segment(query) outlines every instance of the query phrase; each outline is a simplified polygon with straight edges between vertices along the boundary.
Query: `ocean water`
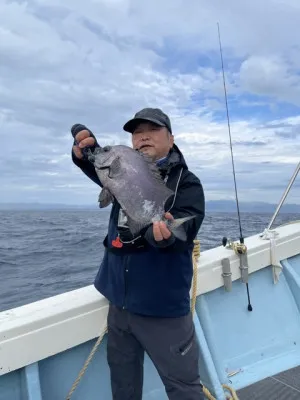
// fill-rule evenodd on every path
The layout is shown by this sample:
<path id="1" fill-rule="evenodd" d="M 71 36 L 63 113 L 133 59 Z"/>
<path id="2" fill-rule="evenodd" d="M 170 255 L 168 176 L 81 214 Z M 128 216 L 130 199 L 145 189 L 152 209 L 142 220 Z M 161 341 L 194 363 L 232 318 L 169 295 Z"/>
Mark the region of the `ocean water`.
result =
<path id="1" fill-rule="evenodd" d="M 42 210 L 40 211 L 0 211 L 0 311 L 6 310 L 81 287 L 92 284 L 103 255 L 103 241 L 107 231 L 109 213 L 105 210 Z M 198 236 L 201 242 L 201 251 L 221 245 L 223 235 L 238 241 L 239 235 L 238 219 L 236 213 L 208 213 L 205 219 Z M 268 214 L 248 214 L 241 214 L 243 233 L 244 237 L 262 232 L 267 226 L 272 216 Z M 295 215 L 282 214 L 277 217 L 274 226 L 297 219 Z"/>

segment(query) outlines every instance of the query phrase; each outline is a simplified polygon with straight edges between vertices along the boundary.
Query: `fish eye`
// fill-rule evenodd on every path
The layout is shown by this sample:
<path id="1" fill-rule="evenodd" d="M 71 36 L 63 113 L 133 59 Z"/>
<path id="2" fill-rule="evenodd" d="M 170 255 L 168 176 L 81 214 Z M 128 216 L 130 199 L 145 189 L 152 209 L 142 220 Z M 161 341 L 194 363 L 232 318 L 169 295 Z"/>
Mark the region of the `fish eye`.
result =
<path id="1" fill-rule="evenodd" d="M 109 152 L 111 150 L 111 146 L 105 146 L 103 149 L 104 152 Z"/>

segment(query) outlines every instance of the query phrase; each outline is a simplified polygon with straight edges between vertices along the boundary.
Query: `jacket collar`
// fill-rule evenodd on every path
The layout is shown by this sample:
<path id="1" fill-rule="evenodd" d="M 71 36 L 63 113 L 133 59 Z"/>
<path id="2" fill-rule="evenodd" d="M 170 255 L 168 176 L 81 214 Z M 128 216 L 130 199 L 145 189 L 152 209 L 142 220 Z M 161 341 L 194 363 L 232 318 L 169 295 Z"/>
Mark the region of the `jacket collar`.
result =
<path id="1" fill-rule="evenodd" d="M 166 158 L 158 161 L 158 164 L 157 164 L 160 170 L 164 172 L 169 173 L 172 168 L 179 166 L 185 169 L 187 169 L 188 168 L 185 160 L 183 155 L 177 146 L 177 145 L 174 144 Z"/>

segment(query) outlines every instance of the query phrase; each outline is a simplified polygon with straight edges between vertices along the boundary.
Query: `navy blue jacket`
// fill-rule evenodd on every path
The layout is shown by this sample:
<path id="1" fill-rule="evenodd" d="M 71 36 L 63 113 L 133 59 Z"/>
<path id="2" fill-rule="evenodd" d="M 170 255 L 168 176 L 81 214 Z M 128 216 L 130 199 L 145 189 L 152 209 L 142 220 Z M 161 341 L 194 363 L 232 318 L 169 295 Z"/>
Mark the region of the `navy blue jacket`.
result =
<path id="1" fill-rule="evenodd" d="M 178 184 L 174 205 L 170 211 L 174 218 L 178 218 L 189 215 L 196 215 L 197 217 L 183 224 L 187 234 L 187 241 L 183 242 L 172 236 L 170 240 L 159 243 L 154 241 L 151 227 L 143 239 L 139 242 L 139 246 L 125 247 L 118 249 L 113 249 L 112 242 L 118 236 L 117 225 L 120 207 L 116 200 L 113 204 L 109 220 L 108 233 L 104 241 L 105 249 L 104 256 L 94 282 L 95 288 L 113 304 L 119 307 L 124 308 L 133 313 L 158 317 L 177 317 L 185 315 L 190 311 L 190 293 L 193 273 L 192 257 L 193 241 L 196 237 L 203 220 L 205 212 L 205 205 L 203 189 L 200 181 L 193 173 L 189 171 L 183 156 L 176 145 L 174 145 L 166 162 L 160 169 L 163 176 L 169 176 L 165 184 L 174 191 Z M 72 152 L 73 162 L 91 179 L 100 186 L 102 186 L 92 164 L 87 161 L 77 159 Z M 166 211 L 171 206 L 172 200 L 166 205 Z"/>

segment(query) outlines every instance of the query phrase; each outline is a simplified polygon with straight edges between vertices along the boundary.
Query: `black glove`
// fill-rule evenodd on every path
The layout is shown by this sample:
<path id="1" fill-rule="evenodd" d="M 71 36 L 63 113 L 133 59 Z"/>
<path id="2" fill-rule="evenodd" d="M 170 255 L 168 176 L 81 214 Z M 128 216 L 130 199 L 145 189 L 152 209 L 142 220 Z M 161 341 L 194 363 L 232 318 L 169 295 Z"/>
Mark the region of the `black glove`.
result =
<path id="1" fill-rule="evenodd" d="M 88 160 L 88 152 L 89 150 L 93 152 L 98 147 L 100 147 L 98 143 L 97 142 L 96 138 L 92 132 L 92 131 L 88 129 L 85 125 L 81 124 L 74 124 L 71 128 L 71 133 L 74 139 L 74 141 L 73 145 L 77 145 L 78 144 L 75 139 L 75 137 L 79 132 L 83 130 L 87 130 L 89 132 L 90 136 L 94 138 L 95 142 L 96 143 L 92 146 L 88 146 L 82 149 L 83 159 Z"/>

